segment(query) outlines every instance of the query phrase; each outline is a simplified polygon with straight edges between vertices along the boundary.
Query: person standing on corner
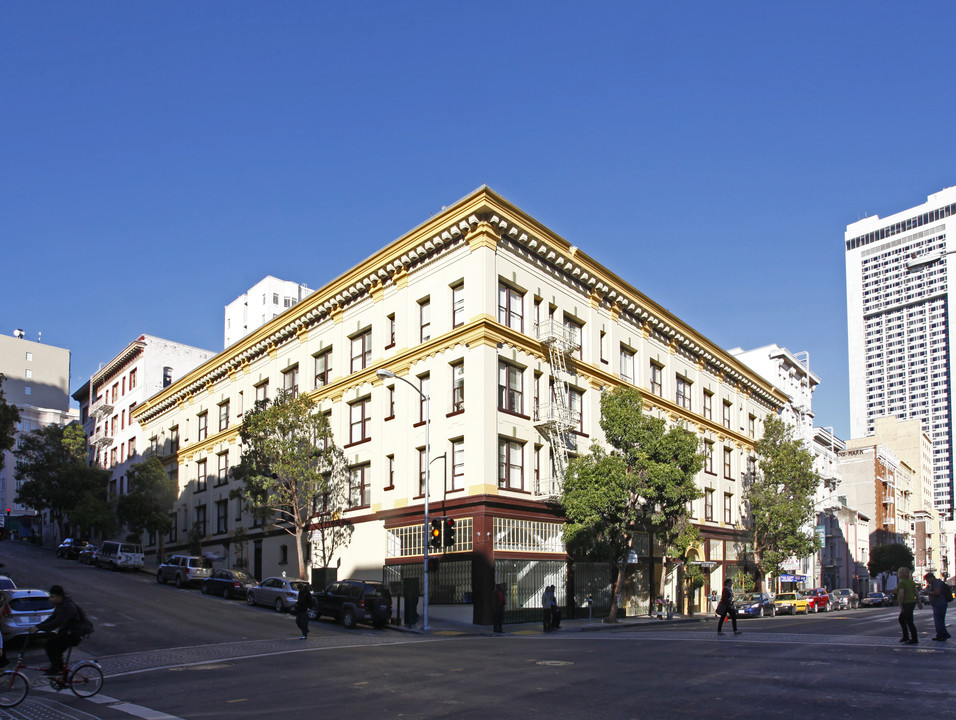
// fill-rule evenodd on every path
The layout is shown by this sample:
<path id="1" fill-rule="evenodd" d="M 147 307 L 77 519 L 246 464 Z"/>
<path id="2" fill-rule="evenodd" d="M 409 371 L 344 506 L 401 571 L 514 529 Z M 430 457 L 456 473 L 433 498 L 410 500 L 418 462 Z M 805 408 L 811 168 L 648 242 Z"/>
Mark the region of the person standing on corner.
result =
<path id="1" fill-rule="evenodd" d="M 551 622 L 552 618 L 551 609 L 550 586 L 546 586 L 543 592 L 541 601 L 542 605 L 543 631 L 547 633 L 551 628 Z"/>
<path id="2" fill-rule="evenodd" d="M 308 586 L 303 583 L 303 587 L 299 589 L 296 603 L 294 607 L 295 611 L 295 621 L 302 634 L 299 639 L 307 639 L 309 631 L 309 611 L 313 605 L 313 599 Z"/>
<path id="3" fill-rule="evenodd" d="M 946 623 L 945 619 L 948 601 L 943 586 L 943 581 L 936 578 L 935 573 L 929 572 L 924 576 L 927 592 L 932 609 L 934 622 L 936 631 L 936 635 L 932 640 L 940 642 L 944 642 L 951 637 L 950 633 L 946 630 Z"/>
<path id="4" fill-rule="evenodd" d="M 499 634 L 503 634 L 503 622 L 505 602 L 504 584 L 498 583 L 495 587 L 493 594 L 493 619 L 494 627 L 493 632 Z"/>
<path id="5" fill-rule="evenodd" d="M 742 634 L 737 628 L 737 614 L 734 602 L 734 596 L 732 588 L 732 580 L 729 578 L 724 581 L 721 597 L 716 609 L 718 617 L 717 632 L 718 635 L 723 635 L 722 626 L 725 619 L 729 614 L 731 620 L 734 634 Z"/>
<path id="6" fill-rule="evenodd" d="M 900 611 L 898 620 L 902 630 L 902 637 L 899 642 L 913 645 L 918 644 L 917 631 L 914 620 L 914 610 L 918 603 L 918 592 L 910 570 L 904 566 L 898 569 L 898 584 L 895 592 Z"/>

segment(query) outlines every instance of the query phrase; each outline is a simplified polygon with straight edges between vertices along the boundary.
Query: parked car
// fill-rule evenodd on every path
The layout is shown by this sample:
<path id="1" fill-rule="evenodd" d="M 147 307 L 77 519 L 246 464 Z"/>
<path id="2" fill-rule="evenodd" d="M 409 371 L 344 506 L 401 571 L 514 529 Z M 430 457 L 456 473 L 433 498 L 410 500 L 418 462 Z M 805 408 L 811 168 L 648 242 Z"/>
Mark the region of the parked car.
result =
<path id="1" fill-rule="evenodd" d="M 83 548 L 79 553 L 77 559 L 81 564 L 96 565 L 97 563 L 97 555 L 99 551 L 99 547 L 91 544 Z"/>
<path id="2" fill-rule="evenodd" d="M 882 592 L 871 592 L 861 599 L 860 604 L 863 607 L 883 607 L 891 605 L 891 598 Z"/>
<path id="3" fill-rule="evenodd" d="M 335 618 L 346 627 L 353 628 L 359 622 L 370 624 L 377 628 L 383 627 L 389 620 L 392 610 L 392 600 L 388 587 L 380 582 L 349 579 L 331 583 L 326 589 L 314 595 L 316 602 L 316 618 L 327 616 Z"/>
<path id="4" fill-rule="evenodd" d="M 777 614 L 785 614 L 794 615 L 798 613 L 808 614 L 811 601 L 799 593 L 795 592 L 790 592 L 786 593 L 778 593 L 774 599 L 775 610 Z"/>
<path id="5" fill-rule="evenodd" d="M 30 629 L 52 615 L 54 607 L 46 591 L 35 589 L 8 589 L 0 591 L 0 632 L 5 639 L 29 633 Z"/>
<path id="6" fill-rule="evenodd" d="M 104 541 L 99 549 L 96 562 L 98 567 L 106 567 L 112 570 L 138 570 L 144 566 L 144 556 L 141 544 L 113 541 Z"/>
<path id="7" fill-rule="evenodd" d="M 829 612 L 832 608 L 832 603 L 830 595 L 825 588 L 813 588 L 799 591 L 812 602 L 812 606 L 809 612 Z"/>
<path id="8" fill-rule="evenodd" d="M 260 583 L 247 591 L 246 601 L 249 606 L 261 605 L 273 607 L 277 612 L 287 612 L 296 604 L 299 591 L 312 592 L 308 582 L 302 579 L 278 577 L 271 577 L 265 579 Z"/>
<path id="9" fill-rule="evenodd" d="M 855 609 L 859 607 L 860 598 L 852 589 L 845 588 L 835 590 L 831 593 L 832 605 L 835 610 L 848 609 Z"/>
<path id="10" fill-rule="evenodd" d="M 773 599 L 766 593 L 760 592 L 753 592 L 749 593 L 745 593 L 735 598 L 735 606 L 740 617 L 758 617 L 771 616 L 775 614 L 775 607 Z"/>
<path id="11" fill-rule="evenodd" d="M 87 542 L 72 538 L 66 538 L 60 544 L 56 552 L 58 557 L 69 559 L 77 559 L 79 552 L 88 544 Z"/>
<path id="12" fill-rule="evenodd" d="M 213 569 L 211 561 L 200 556 L 172 555 L 158 567 L 156 578 L 158 583 L 174 582 L 177 587 L 181 588 L 188 585 L 199 584 L 205 579 L 212 575 Z"/>
<path id="13" fill-rule="evenodd" d="M 14 581 L 9 577 L 5 575 L 0 575 L 0 590 L 12 589 L 16 589 L 16 585 Z"/>
<path id="14" fill-rule="evenodd" d="M 256 587 L 256 579 L 241 570 L 215 569 L 211 576 L 201 580 L 200 589 L 203 594 L 220 594 L 225 599 L 246 597 L 249 589 Z"/>

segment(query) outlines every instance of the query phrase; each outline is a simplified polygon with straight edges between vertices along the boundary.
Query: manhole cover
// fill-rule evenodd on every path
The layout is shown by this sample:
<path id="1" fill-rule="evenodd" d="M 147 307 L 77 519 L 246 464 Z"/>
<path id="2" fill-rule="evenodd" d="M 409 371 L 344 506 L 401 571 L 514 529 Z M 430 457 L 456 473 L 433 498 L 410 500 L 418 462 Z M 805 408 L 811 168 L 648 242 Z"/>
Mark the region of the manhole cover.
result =
<path id="1" fill-rule="evenodd" d="M 563 666 L 572 665 L 573 663 L 569 661 L 551 660 L 546 660 L 544 661 L 537 661 L 536 664 L 546 666 Z"/>

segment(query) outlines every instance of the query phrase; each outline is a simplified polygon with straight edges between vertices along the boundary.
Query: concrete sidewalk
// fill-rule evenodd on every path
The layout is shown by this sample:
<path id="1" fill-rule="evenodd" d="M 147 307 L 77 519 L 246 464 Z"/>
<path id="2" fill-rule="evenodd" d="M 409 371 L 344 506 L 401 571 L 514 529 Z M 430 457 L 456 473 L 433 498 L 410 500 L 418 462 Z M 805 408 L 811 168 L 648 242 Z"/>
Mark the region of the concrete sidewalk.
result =
<path id="1" fill-rule="evenodd" d="M 655 616 L 636 616 L 621 618 L 615 623 L 605 623 L 602 618 L 586 618 L 562 619 L 560 628 L 547 633 L 543 632 L 542 621 L 504 625 L 504 635 L 548 635 L 575 632 L 592 632 L 627 629 L 638 627 L 654 628 L 666 625 L 700 623 L 706 622 L 709 618 L 704 614 L 691 616 L 672 615 L 671 619 L 659 619 Z M 439 618 L 429 617 L 429 630 L 425 631 L 422 627 L 421 619 L 410 628 L 400 625 L 388 625 L 387 628 L 395 631 L 427 635 L 443 635 L 495 636 L 491 625 L 483 626 Z"/>

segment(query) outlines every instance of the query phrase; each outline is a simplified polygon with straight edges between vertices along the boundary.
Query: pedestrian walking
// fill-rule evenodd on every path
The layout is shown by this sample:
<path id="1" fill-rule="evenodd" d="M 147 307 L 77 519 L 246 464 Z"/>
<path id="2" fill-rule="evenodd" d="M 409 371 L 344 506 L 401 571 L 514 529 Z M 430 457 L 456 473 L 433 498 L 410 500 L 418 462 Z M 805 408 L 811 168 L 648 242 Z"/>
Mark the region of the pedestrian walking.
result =
<path id="1" fill-rule="evenodd" d="M 550 595 L 550 586 L 546 586 L 542 595 L 542 608 L 543 630 L 545 632 L 549 632 L 551 628 L 551 621 L 552 605 Z"/>
<path id="2" fill-rule="evenodd" d="M 919 602 L 917 586 L 912 579 L 911 571 L 904 566 L 898 569 L 898 584 L 895 592 L 900 611 L 898 620 L 902 630 L 902 639 L 898 642 L 914 645 L 918 644 L 917 631 L 914 620 L 914 610 Z"/>
<path id="3" fill-rule="evenodd" d="M 503 633 L 503 619 L 506 599 L 505 598 L 504 585 L 500 583 L 495 586 L 493 597 L 493 619 L 494 627 L 493 632 L 499 634 Z"/>
<path id="4" fill-rule="evenodd" d="M 944 642 L 951 637 L 950 633 L 946 630 L 946 622 L 945 620 L 949 593 L 946 592 L 943 581 L 937 578 L 934 573 L 930 572 L 924 576 L 927 592 L 932 609 L 936 635 L 932 640 L 940 642 Z"/>
<path id="5" fill-rule="evenodd" d="M 734 596 L 732 588 L 732 580 L 729 578 L 724 581 L 721 597 L 716 610 L 718 616 L 717 635 L 723 635 L 722 626 L 725 619 L 729 614 L 731 619 L 733 632 L 735 634 L 742 634 L 737 628 L 737 614 L 734 602 Z"/>
<path id="6" fill-rule="evenodd" d="M 297 600 L 294 607 L 295 611 L 295 621 L 302 634 L 299 639 L 307 639 L 309 631 L 309 612 L 313 605 L 313 599 L 308 584 L 302 583 L 298 592 Z"/>

